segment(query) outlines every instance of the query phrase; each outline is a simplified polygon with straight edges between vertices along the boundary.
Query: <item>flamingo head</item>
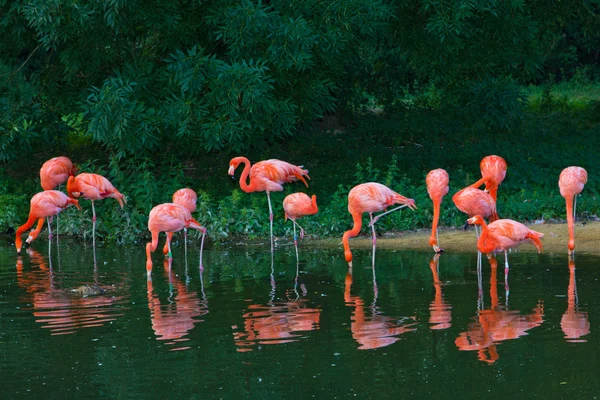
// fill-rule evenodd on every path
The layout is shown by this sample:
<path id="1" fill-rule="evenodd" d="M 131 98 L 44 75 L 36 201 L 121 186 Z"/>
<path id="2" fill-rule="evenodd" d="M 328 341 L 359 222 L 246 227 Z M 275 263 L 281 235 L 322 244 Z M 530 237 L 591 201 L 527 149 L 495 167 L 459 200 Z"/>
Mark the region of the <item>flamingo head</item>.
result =
<path id="1" fill-rule="evenodd" d="M 232 159 L 231 160 L 229 166 L 228 174 L 233 178 L 234 178 L 234 173 L 239 164 L 244 161 L 244 157 L 236 157 Z"/>
<path id="2" fill-rule="evenodd" d="M 474 225 L 481 225 L 485 224 L 485 222 L 481 216 L 477 215 L 467 220 L 467 224 Z"/>

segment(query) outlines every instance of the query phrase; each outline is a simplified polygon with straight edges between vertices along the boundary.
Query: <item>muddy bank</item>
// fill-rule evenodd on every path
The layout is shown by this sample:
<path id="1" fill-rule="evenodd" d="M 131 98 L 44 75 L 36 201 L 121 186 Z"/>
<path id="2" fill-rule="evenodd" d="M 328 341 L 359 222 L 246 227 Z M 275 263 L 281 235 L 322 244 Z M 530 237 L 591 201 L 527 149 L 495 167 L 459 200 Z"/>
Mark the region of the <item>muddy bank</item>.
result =
<path id="1" fill-rule="evenodd" d="M 423 250 L 430 249 L 428 242 L 430 231 L 423 230 L 419 231 L 383 233 L 378 236 L 377 245 L 378 249 L 414 249 Z M 441 228 L 439 232 L 439 239 L 441 247 L 446 251 L 462 252 L 467 251 L 476 251 L 476 240 L 473 226 L 467 230 L 452 228 Z M 566 224 L 552 224 L 528 225 L 529 228 L 546 234 L 542 239 L 545 252 L 554 253 L 567 253 L 568 229 Z M 576 253 L 591 253 L 600 254 L 600 222 L 577 222 L 575 230 Z M 351 248 L 372 248 L 371 237 L 364 232 L 358 237 L 350 239 Z M 335 239 L 311 240 L 312 246 L 333 247 L 342 247 L 341 238 Z M 530 252 L 536 252 L 535 247 L 529 243 L 525 243 L 519 246 L 519 251 Z"/>

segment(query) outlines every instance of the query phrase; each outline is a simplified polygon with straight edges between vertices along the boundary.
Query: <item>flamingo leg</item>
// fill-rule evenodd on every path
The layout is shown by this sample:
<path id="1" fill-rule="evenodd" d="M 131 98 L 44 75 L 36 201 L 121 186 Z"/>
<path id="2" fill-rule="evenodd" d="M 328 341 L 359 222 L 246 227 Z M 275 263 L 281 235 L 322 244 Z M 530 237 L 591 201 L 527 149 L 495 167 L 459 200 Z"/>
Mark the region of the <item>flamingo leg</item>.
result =
<path id="1" fill-rule="evenodd" d="M 47 218 L 48 228 L 48 238 L 50 242 L 52 238 L 52 233 L 51 226 L 52 218 L 50 217 Z"/>
<path id="2" fill-rule="evenodd" d="M 272 254 L 274 251 L 273 230 L 273 222 L 274 214 L 273 214 L 271 202 L 270 198 L 270 194 L 267 190 L 266 194 L 267 194 L 270 216 L 269 214 L 270 222 L 270 229 L 271 249 Z"/>
<path id="3" fill-rule="evenodd" d="M 291 221 L 295 224 L 293 224 L 294 236 L 294 242 L 296 255 L 297 261 L 297 265 L 299 262 L 299 258 L 297 242 L 296 229 L 296 224 L 294 220 Z"/>
<path id="4" fill-rule="evenodd" d="M 371 221 L 369 225 L 370 226 L 371 226 L 377 222 L 381 217 L 390 213 L 398 210 L 408 206 L 409 205 L 403 205 L 390 210 L 385 212 L 378 215 L 373 219 Z"/>
<path id="5" fill-rule="evenodd" d="M 203 251 L 204 241 L 206 233 L 206 229 L 205 228 L 202 235 L 200 252 L 199 259 L 199 268 L 201 271 L 204 270 L 203 263 Z"/>
<path id="6" fill-rule="evenodd" d="M 95 246 L 95 235 L 96 217 L 94 204 L 94 200 L 91 200 L 93 213 L 93 219 L 92 217 L 93 225 L 93 246 Z"/>
<path id="7" fill-rule="evenodd" d="M 293 221 L 295 225 L 297 225 L 300 230 L 300 239 L 302 240 L 304 237 L 304 230 L 294 219 Z"/>
<path id="8" fill-rule="evenodd" d="M 169 233 L 166 233 L 166 241 L 168 250 L 167 257 L 168 259 L 172 259 L 171 244 L 171 238 L 169 237 Z"/>
<path id="9" fill-rule="evenodd" d="M 183 229 L 184 233 L 184 252 L 186 261 L 187 263 L 187 228 L 185 228 Z"/>
<path id="10" fill-rule="evenodd" d="M 508 301 L 509 290 L 508 281 L 509 266 L 508 261 L 507 252 L 506 250 L 504 251 L 505 255 L 505 287 L 506 297 L 506 301 Z"/>

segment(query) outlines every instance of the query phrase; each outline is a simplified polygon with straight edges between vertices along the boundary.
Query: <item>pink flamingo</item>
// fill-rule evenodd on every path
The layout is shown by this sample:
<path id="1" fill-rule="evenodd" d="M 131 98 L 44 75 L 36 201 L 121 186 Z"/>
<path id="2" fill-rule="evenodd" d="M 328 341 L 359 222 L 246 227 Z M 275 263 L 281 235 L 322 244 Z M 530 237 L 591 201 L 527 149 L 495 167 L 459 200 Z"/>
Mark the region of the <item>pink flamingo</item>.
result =
<path id="1" fill-rule="evenodd" d="M 152 235 L 152 241 L 146 244 L 146 250 L 147 259 L 146 266 L 149 278 L 153 267 L 152 266 L 151 253 L 155 251 L 158 245 L 158 237 L 160 232 L 170 233 L 171 232 L 177 232 L 185 228 L 190 228 L 199 230 L 203 232 L 202 241 L 200 252 L 200 269 L 203 269 L 202 260 L 202 255 L 204 239 L 207 229 L 200 225 L 199 222 L 192 218 L 191 214 L 188 209 L 180 205 L 172 203 L 165 203 L 154 207 L 149 214 L 148 228 Z M 168 252 L 166 257 L 172 258 L 169 239 L 167 240 Z"/>
<path id="2" fill-rule="evenodd" d="M 348 196 L 348 210 L 352 216 L 353 220 L 353 228 L 345 232 L 343 236 L 343 242 L 346 260 L 352 267 L 352 254 L 349 245 L 349 238 L 357 236 L 362 228 L 362 214 L 366 212 L 369 213 L 372 230 L 373 250 L 375 250 L 376 244 L 376 236 L 374 224 L 384 215 L 407 206 L 416 211 L 416 206 L 414 200 L 405 197 L 378 183 L 371 182 L 358 185 L 351 189 Z M 389 206 L 402 203 L 403 205 L 381 214 L 373 218 L 373 213 L 384 210 Z"/>
<path id="3" fill-rule="evenodd" d="M 48 219 L 48 238 L 52 239 L 51 223 L 53 216 L 58 215 L 62 210 L 74 204 L 79 210 L 81 209 L 77 200 L 71 199 L 62 192 L 54 190 L 46 190 L 33 196 L 30 202 L 30 210 L 27 222 L 18 228 L 16 232 L 16 236 L 15 245 L 17 250 L 17 254 L 20 254 L 22 246 L 22 235 L 27 229 L 31 228 L 36 221 L 38 221 L 38 228 L 31 232 L 26 241 L 29 244 L 36 239 L 43 225 L 44 219 Z"/>
<path id="4" fill-rule="evenodd" d="M 283 191 L 283 184 L 289 182 L 300 180 L 308 187 L 308 185 L 304 177 L 309 178 L 308 171 L 301 166 L 296 166 L 280 160 L 274 159 L 259 162 L 251 166 L 250 161 L 244 157 L 234 157 L 230 162 L 228 174 L 233 177 L 235 170 L 240 163 L 244 163 L 244 168 L 239 181 L 240 187 L 244 192 L 248 193 L 260 191 L 265 191 L 267 195 L 270 215 L 270 225 L 271 247 L 272 253 L 274 248 L 273 237 L 273 213 L 270 198 L 270 192 L 279 191 Z M 246 183 L 249 175 L 251 183 Z"/>
<path id="5" fill-rule="evenodd" d="M 91 173 L 82 173 L 76 176 L 69 176 L 67 183 L 67 192 L 69 197 L 82 198 L 91 200 L 93 215 L 93 244 L 95 247 L 95 235 L 96 215 L 94 205 L 94 201 L 103 199 L 109 197 L 116 199 L 119 203 L 121 208 L 123 208 L 123 203 L 126 203 L 126 199 L 124 195 L 119 192 L 111 183 L 108 179 L 100 175 Z"/>
<path id="6" fill-rule="evenodd" d="M 507 163 L 501 156 L 491 155 L 483 158 L 480 163 L 480 168 L 482 176 L 486 181 L 485 184 L 485 190 L 489 192 L 495 202 L 497 202 L 497 191 L 499 186 L 505 178 L 507 169 Z"/>
<path id="7" fill-rule="evenodd" d="M 70 176 L 72 176 L 77 173 L 77 169 L 73 164 L 70 159 L 64 156 L 55 157 L 45 162 L 40 169 L 40 177 L 41 185 L 44 190 L 52 190 L 66 182 Z M 59 217 L 57 213 L 56 218 L 57 225 L 56 230 L 57 239 L 58 241 L 59 229 Z M 38 227 L 40 230 L 43 225 L 43 221 Z"/>
<path id="8" fill-rule="evenodd" d="M 440 212 L 440 205 L 444 196 L 448 193 L 449 189 L 448 182 L 449 184 L 449 175 L 444 169 L 436 169 L 429 172 L 426 177 L 426 183 L 429 196 L 432 200 L 434 209 L 434 213 L 432 226 L 432 230 L 429 242 L 435 252 L 439 253 L 444 251 L 439 247 L 438 234 L 438 224 Z"/>
<path id="9" fill-rule="evenodd" d="M 498 220 L 487 225 L 482 217 L 478 215 L 468 219 L 467 223 L 481 226 L 482 232 L 478 240 L 477 245 L 478 250 L 486 254 L 503 251 L 505 255 L 505 277 L 507 277 L 509 267 L 507 255 L 508 249 L 515 247 L 523 242 L 530 241 L 534 244 L 540 254 L 544 250 L 540 240 L 545 234 L 530 229 L 515 220 L 505 219 Z"/>
<path id="10" fill-rule="evenodd" d="M 285 213 L 285 219 L 289 219 L 293 222 L 294 236 L 294 241 L 297 257 L 298 259 L 298 254 L 296 230 L 296 224 L 300 229 L 300 238 L 303 239 L 304 235 L 304 229 L 295 220 L 303 216 L 316 214 L 318 210 L 316 199 L 316 195 L 313 195 L 311 199 L 304 193 L 298 192 L 300 193 L 294 193 L 286 196 L 283 202 L 283 206 Z"/>
<path id="11" fill-rule="evenodd" d="M 172 202 L 180 205 L 186 208 L 191 213 L 196 211 L 197 196 L 194 190 L 187 188 L 177 190 L 172 197 Z M 167 255 L 169 251 L 168 243 L 172 241 L 173 232 L 167 232 L 167 241 L 163 249 L 163 254 Z M 187 230 L 188 229 L 184 228 L 184 239 L 185 251 L 187 255 Z"/>
<path id="12" fill-rule="evenodd" d="M 558 183 L 561 195 L 565 198 L 566 202 L 567 218 L 569 232 L 568 251 L 569 255 L 573 255 L 575 247 L 574 234 L 574 218 L 576 214 L 576 203 L 577 195 L 582 192 L 584 186 L 587 182 L 587 174 L 586 170 L 580 167 L 573 166 L 566 168 L 561 172 Z"/>
<path id="13" fill-rule="evenodd" d="M 496 210 L 496 204 L 493 198 L 490 194 L 483 190 L 477 188 L 486 182 L 487 178 L 484 177 L 475 183 L 455 193 L 452 200 L 458 209 L 470 217 L 473 217 L 477 215 L 487 218 L 492 222 L 498 220 L 498 216 Z M 475 227 L 477 237 L 479 237 L 479 233 Z"/>

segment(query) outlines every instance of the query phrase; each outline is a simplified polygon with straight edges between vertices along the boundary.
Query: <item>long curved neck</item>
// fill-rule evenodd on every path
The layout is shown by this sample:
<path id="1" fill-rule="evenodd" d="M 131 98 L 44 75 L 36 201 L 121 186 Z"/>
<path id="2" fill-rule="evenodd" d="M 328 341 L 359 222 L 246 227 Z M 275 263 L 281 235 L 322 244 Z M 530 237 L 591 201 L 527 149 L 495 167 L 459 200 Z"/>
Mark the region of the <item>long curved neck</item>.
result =
<path id="1" fill-rule="evenodd" d="M 468 187 L 477 188 L 478 188 L 482 185 L 486 183 L 487 179 L 488 178 L 483 177 L 482 178 L 473 184 Z"/>
<path id="2" fill-rule="evenodd" d="M 345 232 L 343 236 L 343 243 L 346 261 L 351 263 L 352 259 L 352 254 L 349 247 L 349 238 L 357 236 L 359 234 L 362 227 L 362 213 L 358 212 L 352 214 L 354 224 L 352 229 Z"/>
<path id="3" fill-rule="evenodd" d="M 22 247 L 22 239 L 21 237 L 24 232 L 33 226 L 37 219 L 37 218 L 30 213 L 28 219 L 25 224 L 19 227 L 16 232 L 15 245 L 15 246 L 19 255 Z M 43 218 L 42 220 L 42 226 L 43 224 Z"/>
<path id="4" fill-rule="evenodd" d="M 438 245 L 437 240 L 437 230 L 440 212 L 440 200 L 438 199 L 433 199 L 434 216 L 433 217 L 432 230 L 431 235 L 429 241 L 429 243 L 432 247 L 434 245 Z"/>
<path id="5" fill-rule="evenodd" d="M 494 249 L 487 249 L 486 242 L 488 238 L 489 232 L 488 225 L 484 222 L 486 221 L 481 221 L 481 224 L 479 224 L 482 230 L 482 232 L 479 238 L 477 243 L 479 251 L 483 253 L 488 253 Z"/>
<path id="6" fill-rule="evenodd" d="M 253 188 L 251 186 L 251 182 L 249 185 L 247 182 L 251 166 L 250 161 L 246 158 L 242 158 L 241 163 L 245 164 L 244 165 L 244 168 L 240 177 L 239 183 L 242 190 L 247 193 L 253 191 Z"/>
<path id="7" fill-rule="evenodd" d="M 574 236 L 574 228 L 573 205 L 573 197 L 566 197 L 566 202 L 567 218 L 569 235 L 568 248 L 571 251 L 573 251 L 575 247 Z"/>

